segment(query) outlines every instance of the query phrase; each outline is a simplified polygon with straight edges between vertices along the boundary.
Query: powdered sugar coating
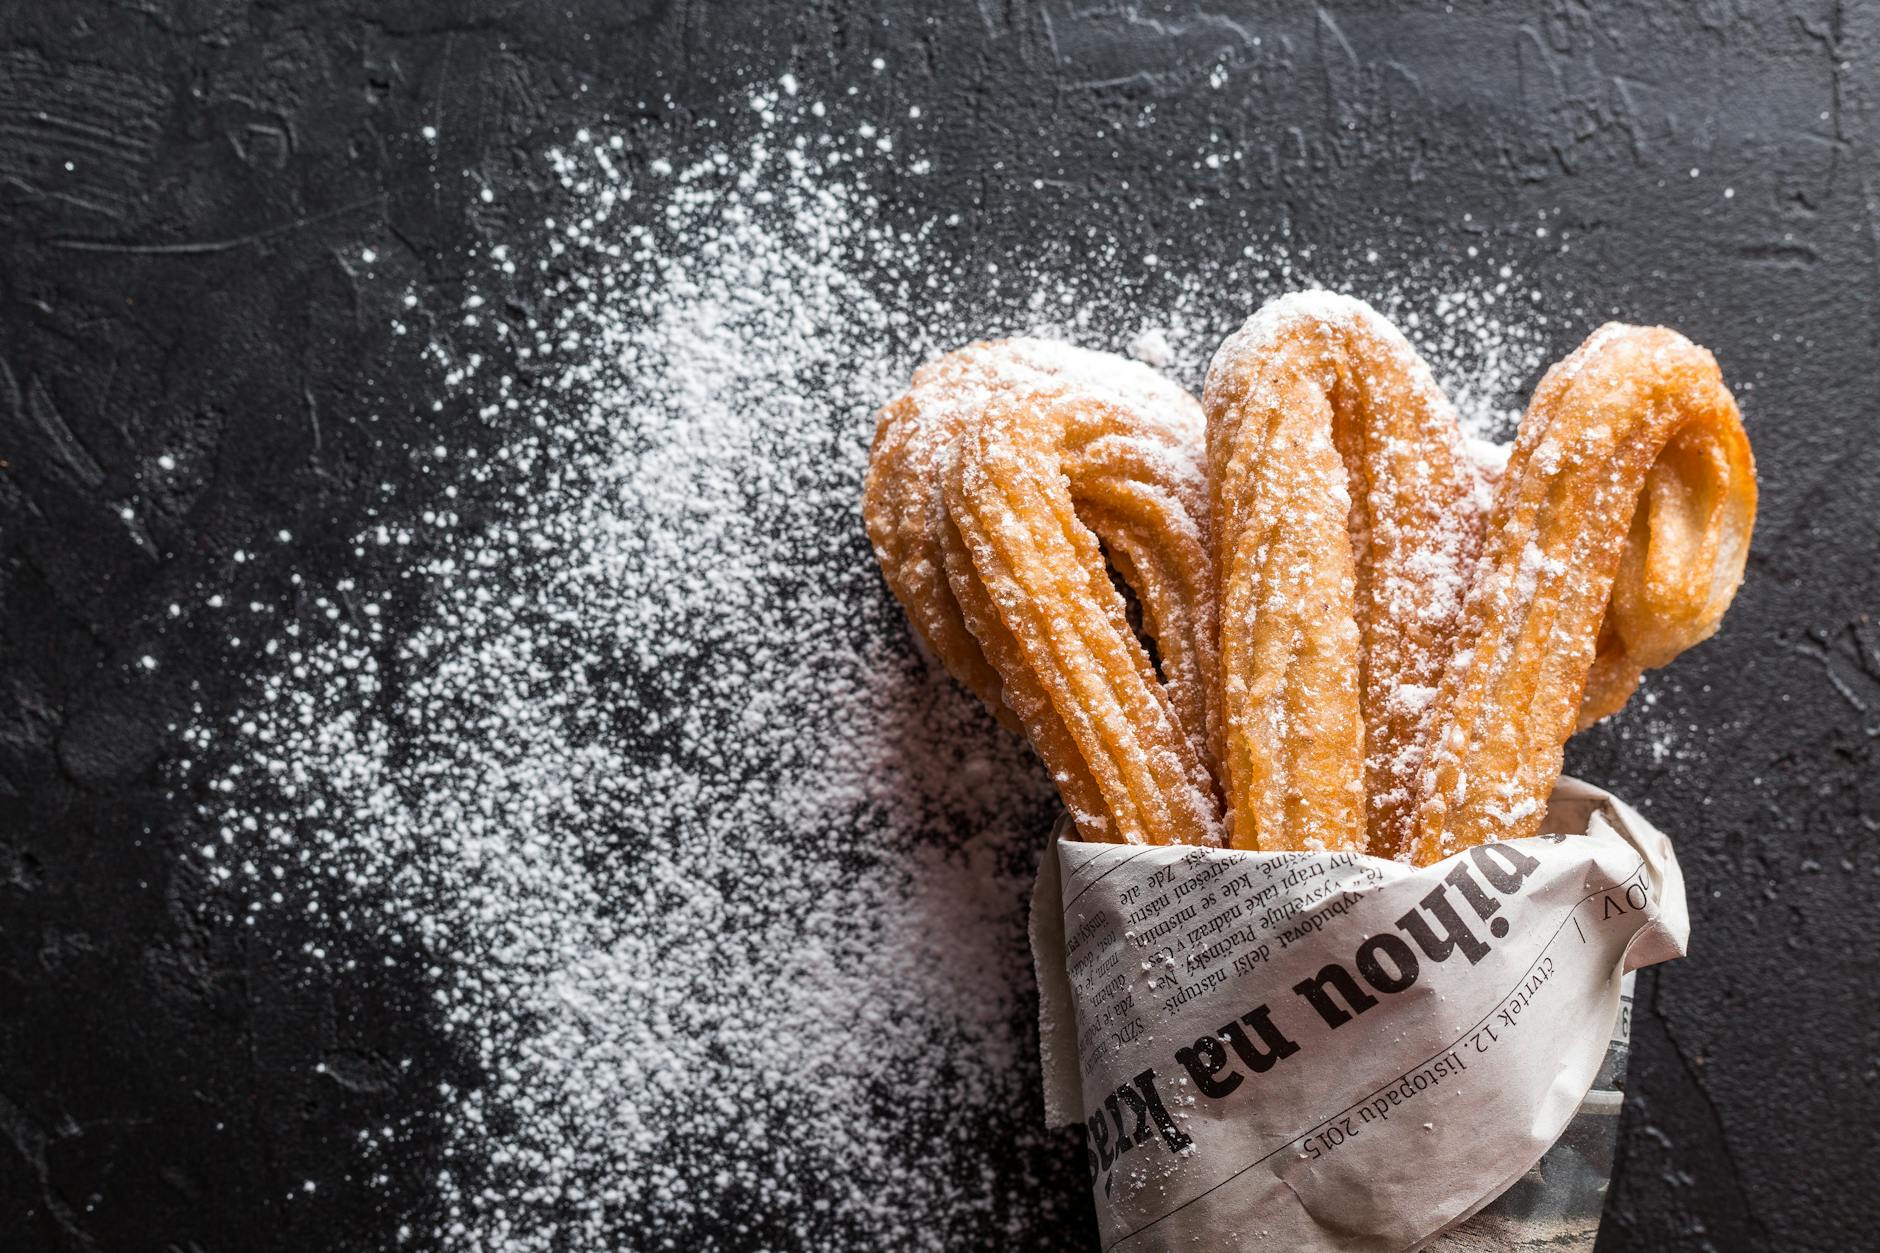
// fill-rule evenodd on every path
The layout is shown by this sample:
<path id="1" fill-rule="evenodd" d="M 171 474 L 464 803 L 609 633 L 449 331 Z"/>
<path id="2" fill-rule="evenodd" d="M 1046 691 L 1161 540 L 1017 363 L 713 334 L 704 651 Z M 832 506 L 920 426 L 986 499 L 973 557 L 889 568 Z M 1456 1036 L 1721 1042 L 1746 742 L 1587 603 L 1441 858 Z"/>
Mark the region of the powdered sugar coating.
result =
<path id="1" fill-rule="evenodd" d="M 1270 300 L 1219 347 L 1210 370 L 1206 397 L 1217 523 L 1216 566 L 1222 586 L 1222 662 L 1230 744 L 1227 792 L 1237 811 L 1234 838 L 1246 847 L 1285 848 L 1306 841 L 1394 856 L 1407 837 L 1432 704 L 1426 693 L 1442 676 L 1481 536 L 1480 503 L 1486 493 L 1453 409 L 1419 356 L 1396 328 L 1361 299 L 1310 290 Z"/>
<path id="2" fill-rule="evenodd" d="M 1219 822 L 1210 769 L 1218 723 L 1212 703 L 1213 587 L 1208 565 L 1201 409 L 1186 392 L 1135 361 L 1031 337 L 968 345 L 922 367 L 880 414 L 863 499 L 863 514 L 882 572 L 916 628 L 944 664 L 1034 744 L 1086 839 L 1213 839 Z M 1145 629 L 1160 650 L 1161 674 L 1138 642 L 1106 568 L 1107 559 L 1139 597 Z"/>

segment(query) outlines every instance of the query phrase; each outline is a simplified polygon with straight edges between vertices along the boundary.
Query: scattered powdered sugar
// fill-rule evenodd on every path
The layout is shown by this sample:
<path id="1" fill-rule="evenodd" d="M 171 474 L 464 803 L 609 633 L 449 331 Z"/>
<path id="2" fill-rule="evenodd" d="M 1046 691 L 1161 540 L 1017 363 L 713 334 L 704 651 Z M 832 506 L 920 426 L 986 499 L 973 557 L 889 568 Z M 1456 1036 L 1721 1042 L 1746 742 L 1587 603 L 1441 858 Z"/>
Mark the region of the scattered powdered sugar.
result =
<path id="1" fill-rule="evenodd" d="M 434 1226 L 412 1240 L 461 1249 L 1035 1247 L 1083 1216 L 1075 1145 L 1041 1131 L 1025 923 L 1025 894 L 1056 800 L 1031 755 L 918 653 L 874 566 L 857 514 L 873 411 L 925 356 L 980 336 L 1030 329 L 1132 351 L 1193 383 L 1219 336 L 1274 290 L 1311 281 L 1310 268 L 1276 248 L 1158 288 L 1153 309 L 1106 281 L 1114 266 L 1060 276 L 1010 257 L 1001 283 L 951 255 L 941 222 L 897 223 L 870 190 L 876 171 L 931 166 L 893 151 L 867 122 L 840 123 L 797 83 L 753 99 L 753 137 L 683 162 L 632 163 L 615 137 L 552 156 L 564 204 L 554 217 L 491 249 L 487 287 L 456 314 L 452 347 L 434 346 L 442 386 L 502 434 L 495 453 L 433 448 L 428 471 L 451 485 L 439 507 L 368 529 L 357 543 L 412 553 L 401 578 L 315 595 L 308 620 L 278 627 L 244 708 L 206 713 L 186 734 L 191 760 L 179 765 L 212 834 L 200 851 L 251 926 L 302 934 L 308 967 L 398 966 L 430 989 L 435 1027 L 472 1080 L 440 1085 L 426 1118 L 442 1125 Z M 1426 311 L 1446 382 L 1497 397 L 1535 368 L 1544 337 L 1492 316 L 1494 279 Z M 363 1132 L 381 1159 L 404 1151 L 411 1125 Z M 1362 291 L 1387 311 L 1411 296 Z"/>
<path id="2" fill-rule="evenodd" d="M 1661 693 L 1654 685 L 1658 672 L 1647 671 L 1641 678 L 1639 688 L 1622 713 L 1602 724 L 1611 726 L 1613 735 L 1626 746 L 1631 761 L 1661 769 L 1702 759 L 1702 747 L 1694 741 L 1699 729 L 1695 724 L 1678 722 L 1667 716 L 1661 706 Z"/>
<path id="3" fill-rule="evenodd" d="M 1165 333 L 1161 328 L 1151 327 L 1143 330 L 1131 339 L 1128 346 L 1128 353 L 1136 359 L 1156 368 L 1167 368 L 1175 363 L 1176 355 Z"/>

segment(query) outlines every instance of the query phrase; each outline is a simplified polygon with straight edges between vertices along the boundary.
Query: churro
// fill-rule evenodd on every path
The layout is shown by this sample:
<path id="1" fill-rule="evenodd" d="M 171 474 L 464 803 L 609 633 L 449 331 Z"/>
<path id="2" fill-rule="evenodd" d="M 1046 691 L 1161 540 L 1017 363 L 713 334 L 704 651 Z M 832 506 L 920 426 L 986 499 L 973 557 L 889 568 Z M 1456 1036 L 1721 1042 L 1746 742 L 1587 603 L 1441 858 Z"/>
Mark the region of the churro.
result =
<path id="1" fill-rule="evenodd" d="M 1235 847 L 1359 849 L 1390 857 L 1408 833 L 1429 706 L 1448 654 L 1480 535 L 1478 514 L 1483 485 L 1450 406 L 1425 365 L 1395 328 L 1362 301 L 1311 291 L 1271 301 L 1216 352 L 1204 392 L 1220 612 L 1220 654 L 1229 837 Z"/>
<path id="2" fill-rule="evenodd" d="M 1658 667 L 1713 632 L 1742 579 L 1756 503 L 1754 460 L 1734 401 L 1711 354 L 1668 329 L 1608 324 L 1547 373 L 1531 402 L 1497 493 L 1457 643 L 1433 705 L 1412 855 L 1425 864 L 1473 844 L 1532 835 L 1538 830 L 1561 764 L 1564 743 L 1576 727 L 1623 703 L 1643 669 Z"/>
<path id="3" fill-rule="evenodd" d="M 1085 839 L 1160 842 L 1217 840 L 1220 821 L 1211 772 L 1217 723 L 1212 689 L 1214 633 L 1199 406 L 1184 391 L 1135 363 L 1042 340 L 974 344 L 927 366 L 880 417 L 863 506 L 870 534 L 890 585 L 940 659 L 1004 718 L 1024 729 L 1051 772 Z M 1130 626 L 1124 600 L 1109 578 L 1112 564 L 1138 599 L 1154 659 Z"/>

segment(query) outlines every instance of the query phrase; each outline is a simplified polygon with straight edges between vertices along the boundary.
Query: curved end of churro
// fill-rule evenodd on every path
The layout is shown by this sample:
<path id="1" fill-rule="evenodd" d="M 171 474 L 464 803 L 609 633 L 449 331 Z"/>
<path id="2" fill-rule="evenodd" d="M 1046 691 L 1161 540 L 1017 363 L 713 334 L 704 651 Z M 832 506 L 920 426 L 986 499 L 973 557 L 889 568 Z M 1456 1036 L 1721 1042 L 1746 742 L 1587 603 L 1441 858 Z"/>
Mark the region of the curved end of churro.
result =
<path id="1" fill-rule="evenodd" d="M 1614 580 L 1599 650 L 1579 719 L 1582 727 L 1620 708 L 1645 669 L 1660 668 L 1715 633 L 1744 576 L 1758 498 L 1753 452 L 1736 403 L 1712 354 L 1669 328 L 1607 324 L 1587 342 L 1585 370 L 1633 379 L 1642 403 L 1676 408 L 1682 417 L 1646 473 Z"/>
<path id="2" fill-rule="evenodd" d="M 1424 862 L 1488 840 L 1520 838 L 1537 830 L 1570 733 L 1622 707 L 1645 669 L 1660 666 L 1714 632 L 1743 575 L 1756 501 L 1754 465 L 1737 407 L 1711 354 L 1666 327 L 1604 325 L 1545 376 L 1530 405 L 1498 494 L 1460 645 L 1444 681 L 1438 713 L 1444 729 L 1431 751 L 1418 812 L 1413 857 Z"/>
<path id="3" fill-rule="evenodd" d="M 949 670 L 1033 742 L 1086 840 L 1205 841 L 1220 838 L 1210 742 L 1218 723 L 1204 676 L 1213 672 L 1213 621 L 1199 405 L 1185 391 L 1144 364 L 1050 340 L 1019 338 L 974 343 L 921 366 L 906 392 L 881 410 L 864 493 L 864 518 L 886 578 L 922 637 Z M 1160 656 L 1152 659 L 1136 635 L 1110 575 L 1111 564 L 1127 579 Z"/>

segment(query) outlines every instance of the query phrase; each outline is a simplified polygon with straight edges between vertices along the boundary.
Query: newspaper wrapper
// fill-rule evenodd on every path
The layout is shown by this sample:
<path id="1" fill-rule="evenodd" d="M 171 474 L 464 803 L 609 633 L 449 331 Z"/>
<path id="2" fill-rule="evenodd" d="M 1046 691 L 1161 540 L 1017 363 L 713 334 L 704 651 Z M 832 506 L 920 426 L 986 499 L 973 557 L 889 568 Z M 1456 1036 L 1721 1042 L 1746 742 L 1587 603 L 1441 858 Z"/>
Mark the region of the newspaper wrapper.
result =
<path id="1" fill-rule="evenodd" d="M 1689 932 L 1682 878 L 1668 840 L 1628 806 L 1601 790 L 1564 778 L 1553 795 L 1542 836 L 1476 848 L 1423 869 L 1355 854 L 1274 854 L 1179 846 L 1124 846 L 1055 839 L 1042 864 L 1031 911 L 1047 1121 L 1083 1125 L 1104 1253 L 1167 1249 L 1378 1250 L 1559 1247 L 1596 1228 L 1618 1098 L 1612 1052 L 1630 971 L 1684 954 Z M 1607 1148 L 1562 1136 L 1579 1115 Z"/>

